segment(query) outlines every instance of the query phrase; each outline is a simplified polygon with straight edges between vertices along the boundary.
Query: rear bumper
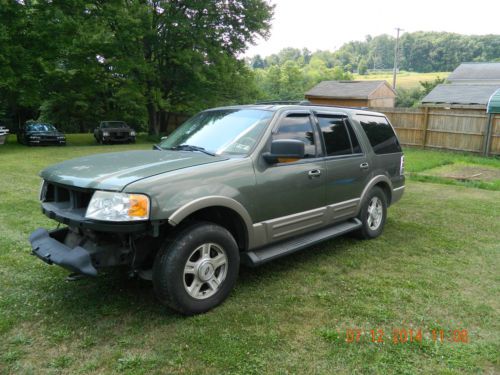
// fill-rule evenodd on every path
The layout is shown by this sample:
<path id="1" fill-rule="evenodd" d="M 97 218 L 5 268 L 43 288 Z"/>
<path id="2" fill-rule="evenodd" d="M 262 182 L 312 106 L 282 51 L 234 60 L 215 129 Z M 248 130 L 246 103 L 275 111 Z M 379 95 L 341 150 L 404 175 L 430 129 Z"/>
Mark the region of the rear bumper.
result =
<path id="1" fill-rule="evenodd" d="M 392 194 L 391 205 L 399 201 L 403 195 L 405 189 L 405 185 L 401 186 L 392 190 Z"/>
<path id="2" fill-rule="evenodd" d="M 30 235 L 29 239 L 32 249 L 32 253 L 43 261 L 49 264 L 56 264 L 70 271 L 90 276 L 97 276 L 97 269 L 93 266 L 90 253 L 85 249 L 79 246 L 71 249 L 59 240 L 63 240 L 67 233 L 67 229 L 61 229 L 48 232 L 47 229 L 39 228 Z"/>

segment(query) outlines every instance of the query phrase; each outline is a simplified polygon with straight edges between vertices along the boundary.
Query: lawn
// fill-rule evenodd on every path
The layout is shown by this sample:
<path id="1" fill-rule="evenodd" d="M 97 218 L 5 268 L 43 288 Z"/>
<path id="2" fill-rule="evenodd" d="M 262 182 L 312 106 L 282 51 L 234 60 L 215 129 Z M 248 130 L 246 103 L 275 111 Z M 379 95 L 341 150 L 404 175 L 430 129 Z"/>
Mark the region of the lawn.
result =
<path id="1" fill-rule="evenodd" d="M 412 88 L 420 87 L 420 81 L 433 81 L 437 78 L 447 78 L 450 73 L 448 72 L 442 72 L 420 73 L 402 71 L 398 73 L 396 83 L 397 81 L 397 88 L 411 89 Z M 357 74 L 353 76 L 355 80 L 386 80 L 392 85 L 393 73 L 372 73 L 374 74 L 362 75 Z"/>
<path id="2" fill-rule="evenodd" d="M 403 200 L 391 208 L 384 234 L 376 240 L 362 241 L 347 237 L 330 241 L 256 269 L 242 269 L 238 285 L 226 303 L 206 314 L 188 318 L 177 315 L 159 305 L 148 282 L 128 278 L 120 272 L 109 272 L 97 278 L 66 282 L 67 271 L 43 263 L 29 255 L 28 234 L 38 227 L 55 225 L 40 213 L 37 197 L 39 186 L 38 172 L 47 165 L 69 158 L 94 153 L 130 149 L 150 149 L 151 143 L 110 146 L 85 145 L 88 139 L 69 136 L 69 142 L 80 146 L 30 148 L 10 143 L 0 147 L 0 333 L 0 374 L 88 374 L 111 373 L 140 374 L 158 373 L 319 374 L 342 373 L 414 374 L 500 373 L 499 276 L 500 191 L 464 186 L 418 181 L 417 175 L 433 168 L 461 162 L 500 168 L 498 159 L 487 159 L 459 154 L 406 149 L 406 169 L 411 174 Z"/>

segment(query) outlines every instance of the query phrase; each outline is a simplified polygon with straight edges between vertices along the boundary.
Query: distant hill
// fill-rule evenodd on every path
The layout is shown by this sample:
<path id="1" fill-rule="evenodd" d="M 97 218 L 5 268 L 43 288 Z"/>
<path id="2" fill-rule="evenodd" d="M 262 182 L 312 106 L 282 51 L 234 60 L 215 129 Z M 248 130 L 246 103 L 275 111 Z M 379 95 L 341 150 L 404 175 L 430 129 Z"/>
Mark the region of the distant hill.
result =
<path id="1" fill-rule="evenodd" d="M 403 34 L 400 40 L 400 47 L 399 66 L 402 70 L 418 72 L 430 72 L 453 71 L 461 62 L 472 61 L 500 61 L 500 35 L 465 35 L 443 32 L 415 32 Z M 250 59 L 250 65 L 254 68 L 264 68 L 274 65 L 281 65 L 288 61 L 307 64 L 312 58 L 317 58 L 325 62 L 328 68 L 339 66 L 347 71 L 364 73 L 369 69 L 391 69 L 393 65 L 395 38 L 386 34 L 373 37 L 368 35 L 364 41 L 352 41 L 345 44 L 336 51 L 318 51 L 314 52 L 292 48 L 286 48 L 278 53 L 266 57 L 256 56 Z"/>

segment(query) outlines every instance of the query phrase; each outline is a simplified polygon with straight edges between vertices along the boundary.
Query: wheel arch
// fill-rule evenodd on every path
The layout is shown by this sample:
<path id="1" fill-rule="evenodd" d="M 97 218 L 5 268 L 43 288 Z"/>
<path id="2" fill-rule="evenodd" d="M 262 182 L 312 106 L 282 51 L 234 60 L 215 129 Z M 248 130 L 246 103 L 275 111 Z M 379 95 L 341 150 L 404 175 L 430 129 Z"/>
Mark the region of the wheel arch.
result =
<path id="1" fill-rule="evenodd" d="M 238 202 L 230 198 L 215 196 L 213 197 L 206 197 L 195 200 L 177 209 L 168 219 L 169 224 L 174 227 L 190 221 L 208 221 L 219 225 L 227 229 L 234 237 L 241 252 L 249 248 L 249 243 L 252 237 L 250 232 L 252 228 L 252 222 L 250 216 L 244 207 Z"/>
<path id="2" fill-rule="evenodd" d="M 382 189 L 386 196 L 387 200 L 387 206 L 391 206 L 390 205 L 392 198 L 392 183 L 390 179 L 385 175 L 377 175 L 371 179 L 365 187 L 361 195 L 360 203 L 358 211 L 361 207 L 362 203 L 368 193 L 372 188 L 376 186 Z"/>

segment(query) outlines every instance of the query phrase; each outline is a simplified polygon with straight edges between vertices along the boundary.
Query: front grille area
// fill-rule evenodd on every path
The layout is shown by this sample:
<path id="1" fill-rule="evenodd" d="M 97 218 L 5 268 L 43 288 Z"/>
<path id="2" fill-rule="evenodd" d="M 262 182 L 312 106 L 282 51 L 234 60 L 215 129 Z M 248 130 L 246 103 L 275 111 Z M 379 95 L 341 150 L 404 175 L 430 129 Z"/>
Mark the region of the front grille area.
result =
<path id="1" fill-rule="evenodd" d="M 55 203 L 61 208 L 70 209 L 86 209 L 89 203 L 93 193 L 93 190 L 76 188 L 64 185 L 60 185 L 45 181 L 42 188 L 41 197 L 42 202 Z"/>
<path id="2" fill-rule="evenodd" d="M 128 137 L 128 133 L 126 132 L 112 132 L 110 133 L 111 137 L 116 138 L 126 138 Z"/>

